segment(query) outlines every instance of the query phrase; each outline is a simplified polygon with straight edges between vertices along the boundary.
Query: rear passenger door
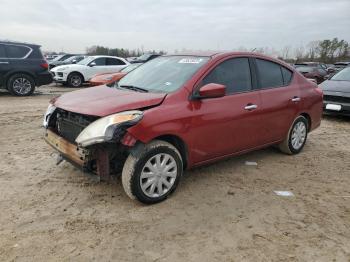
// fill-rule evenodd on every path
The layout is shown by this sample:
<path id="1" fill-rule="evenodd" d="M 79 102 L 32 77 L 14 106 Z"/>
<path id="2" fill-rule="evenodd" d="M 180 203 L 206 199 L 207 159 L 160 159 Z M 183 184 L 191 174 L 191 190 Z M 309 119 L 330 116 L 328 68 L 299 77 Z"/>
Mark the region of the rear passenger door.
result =
<path id="1" fill-rule="evenodd" d="M 262 127 L 259 131 L 260 144 L 266 144 L 281 140 L 285 138 L 294 119 L 299 110 L 301 97 L 300 96 L 300 90 L 298 85 L 292 81 L 293 75 L 292 71 L 277 63 L 267 60 L 255 58 L 258 80 L 258 84 L 260 91 L 262 105 L 261 109 Z"/>
<path id="2" fill-rule="evenodd" d="M 0 87 L 4 87 L 6 85 L 5 80 L 5 76 L 9 69 L 9 62 L 7 58 L 4 45 L 0 44 Z"/>

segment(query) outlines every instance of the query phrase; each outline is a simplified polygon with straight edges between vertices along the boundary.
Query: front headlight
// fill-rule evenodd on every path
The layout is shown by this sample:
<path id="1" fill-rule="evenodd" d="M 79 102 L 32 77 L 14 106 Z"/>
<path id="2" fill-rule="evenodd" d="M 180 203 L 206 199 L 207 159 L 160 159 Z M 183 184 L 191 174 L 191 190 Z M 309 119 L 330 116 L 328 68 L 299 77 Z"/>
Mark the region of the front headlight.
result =
<path id="1" fill-rule="evenodd" d="M 50 103 L 48 106 L 48 107 L 44 116 L 43 123 L 43 125 L 46 129 L 48 126 L 48 125 L 50 117 L 55 110 L 57 108 L 52 104 Z"/>
<path id="2" fill-rule="evenodd" d="M 131 126 L 135 124 L 141 120 L 143 115 L 142 111 L 127 111 L 115 114 L 101 118 L 93 122 L 84 129 L 75 140 L 79 145 L 79 146 L 86 147 L 90 145 L 104 142 L 108 142 L 113 140 L 116 129 L 121 126 L 127 126 L 125 127 Z"/>
<path id="3" fill-rule="evenodd" d="M 68 69 L 68 67 L 61 66 L 56 70 L 59 71 L 64 71 Z"/>

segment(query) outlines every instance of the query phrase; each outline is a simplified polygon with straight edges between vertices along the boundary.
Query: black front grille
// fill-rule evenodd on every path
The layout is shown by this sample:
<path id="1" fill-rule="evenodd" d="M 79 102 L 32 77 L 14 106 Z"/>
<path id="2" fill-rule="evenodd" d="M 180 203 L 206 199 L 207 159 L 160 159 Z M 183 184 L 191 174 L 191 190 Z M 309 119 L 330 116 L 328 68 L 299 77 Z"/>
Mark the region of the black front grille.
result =
<path id="1" fill-rule="evenodd" d="M 82 130 L 86 127 L 92 122 L 98 118 L 75 113 L 59 109 L 57 113 L 56 120 L 56 127 L 55 127 L 58 134 L 72 143 L 75 143 L 75 140 Z"/>
<path id="2" fill-rule="evenodd" d="M 324 96 L 324 101 L 330 102 L 345 103 L 350 103 L 350 97 L 339 96 L 325 95 Z"/>

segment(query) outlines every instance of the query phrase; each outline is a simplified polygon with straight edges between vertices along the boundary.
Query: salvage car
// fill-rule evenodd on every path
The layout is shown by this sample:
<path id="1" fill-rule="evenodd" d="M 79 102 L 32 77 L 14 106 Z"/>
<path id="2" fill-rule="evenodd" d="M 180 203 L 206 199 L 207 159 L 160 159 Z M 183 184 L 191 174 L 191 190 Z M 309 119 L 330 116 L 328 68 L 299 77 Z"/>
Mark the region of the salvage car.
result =
<path id="1" fill-rule="evenodd" d="M 287 64 L 275 59 L 254 53 L 235 52 L 161 56 L 148 62 L 132 71 L 111 87 L 102 86 L 70 92 L 52 100 L 44 117 L 45 139 L 63 158 L 88 171 L 95 172 L 103 180 L 109 180 L 111 174 L 117 174 L 121 172 L 122 184 L 127 195 L 144 203 L 157 203 L 167 198 L 178 185 L 184 170 L 214 162 L 224 158 L 275 145 L 288 154 L 297 154 L 303 149 L 309 132 L 320 126 L 322 111 L 322 90 Z"/>
<path id="2" fill-rule="evenodd" d="M 332 114 L 345 115 L 350 116 L 350 66 L 337 73 L 329 79 L 322 83 L 319 87 L 323 90 L 324 94 L 324 112 L 328 114 Z"/>
<path id="3" fill-rule="evenodd" d="M 83 85 L 83 83 L 88 82 L 91 78 L 97 74 L 104 73 L 117 72 L 131 64 L 124 59 L 119 57 L 109 56 L 90 56 L 75 64 L 58 66 L 54 68 L 50 71 L 52 74 L 55 82 L 60 83 L 67 84 L 72 87 L 79 87 Z"/>
<path id="4" fill-rule="evenodd" d="M 117 81 L 118 81 L 128 73 L 130 72 L 142 64 L 143 63 L 135 63 L 126 67 L 119 72 L 109 73 L 99 74 L 93 77 L 89 82 L 91 86 L 105 85 L 109 85 Z"/>
<path id="5" fill-rule="evenodd" d="M 0 88 L 7 89 L 12 94 L 18 96 L 29 96 L 35 91 L 35 87 L 52 83 L 52 77 L 48 70 L 48 64 L 41 52 L 40 45 L 14 42 L 0 42 Z"/>

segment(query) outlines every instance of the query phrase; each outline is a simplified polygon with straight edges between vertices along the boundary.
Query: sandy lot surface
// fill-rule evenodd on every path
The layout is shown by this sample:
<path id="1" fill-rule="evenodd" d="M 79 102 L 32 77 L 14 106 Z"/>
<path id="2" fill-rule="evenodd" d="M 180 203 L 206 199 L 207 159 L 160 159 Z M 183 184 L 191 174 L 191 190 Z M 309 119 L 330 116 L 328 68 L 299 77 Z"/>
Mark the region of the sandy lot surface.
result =
<path id="1" fill-rule="evenodd" d="M 165 202 L 151 206 L 146 206 L 130 200 L 124 193 L 120 181 L 116 180 L 109 184 L 101 183 L 65 162 L 58 166 L 55 165 L 55 155 L 42 139 L 42 116 L 51 97 L 71 89 L 59 87 L 40 87 L 34 96 L 26 98 L 11 97 L 8 93 L 0 93 L 0 261 L 7 261 L 286 261 L 350 261 L 350 119 L 329 117 L 324 119 L 321 128 L 310 134 L 308 142 L 303 152 L 296 156 L 286 156 L 271 148 L 259 151 L 186 172 L 176 192 Z M 295 197 L 281 197 L 274 194 L 273 190 L 291 190 Z M 246 166 L 244 161 L 256 161 L 259 166 Z"/>

